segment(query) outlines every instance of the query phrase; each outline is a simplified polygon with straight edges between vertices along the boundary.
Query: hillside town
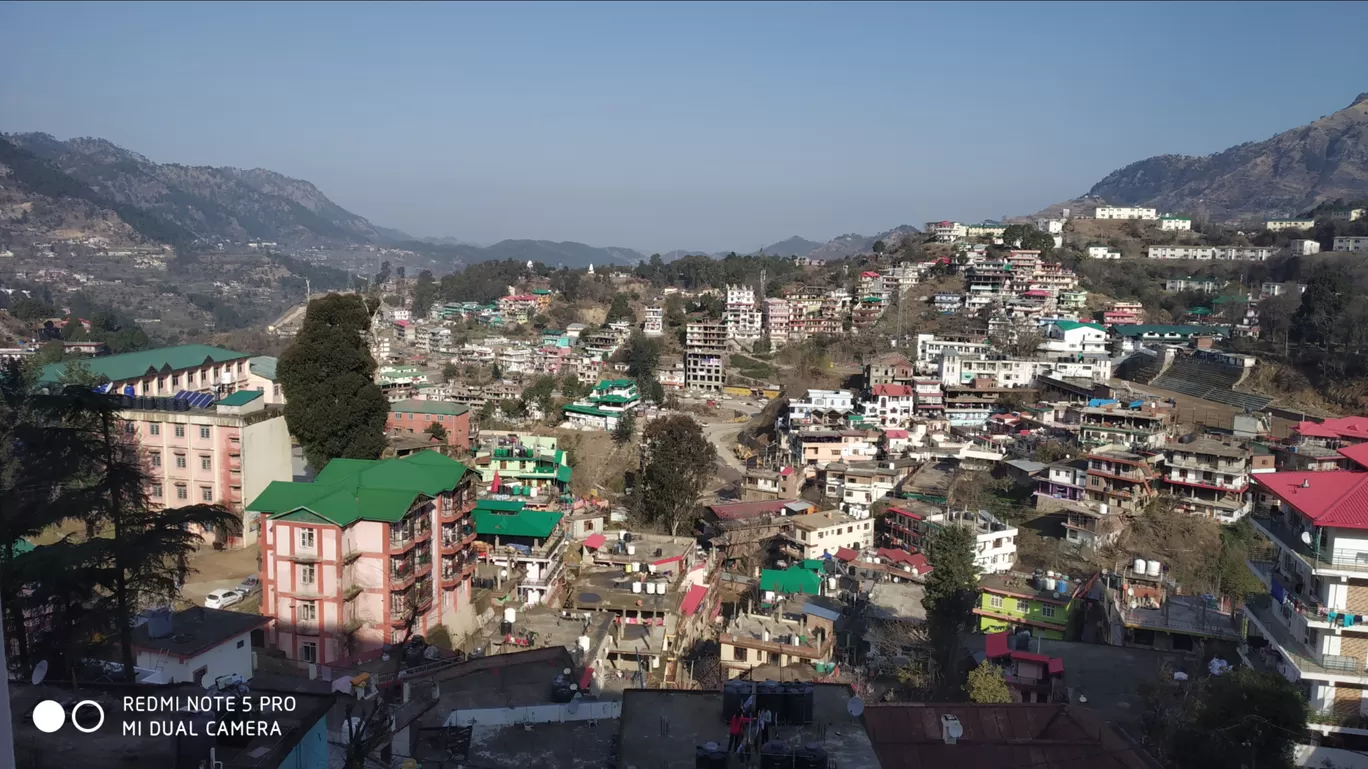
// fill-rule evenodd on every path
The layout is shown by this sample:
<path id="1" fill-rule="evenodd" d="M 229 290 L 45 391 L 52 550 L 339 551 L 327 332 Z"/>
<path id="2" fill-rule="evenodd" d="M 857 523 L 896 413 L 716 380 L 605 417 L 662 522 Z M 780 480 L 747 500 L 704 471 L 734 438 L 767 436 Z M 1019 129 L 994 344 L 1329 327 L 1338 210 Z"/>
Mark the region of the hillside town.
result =
<path id="1" fill-rule="evenodd" d="M 1368 688 L 1368 634 L 1360 638 L 1361 495 L 1368 477 L 1368 424 L 1362 417 L 1293 413 L 1245 387 L 1262 364 L 1238 343 L 1259 336 L 1262 301 L 1308 290 L 1302 283 L 1232 286 L 1213 277 L 1167 277 L 1155 291 L 1207 300 L 1153 323 L 1154 307 L 1128 300 L 1096 301 L 1079 271 L 1049 257 L 1067 235 L 1064 219 L 1027 225 L 928 223 L 924 237 L 944 254 L 920 261 L 882 243 L 833 280 L 823 266 L 792 260 L 802 280 L 768 291 L 765 279 L 694 289 L 658 285 L 620 267 L 583 273 L 613 288 L 607 315 L 552 327 L 567 299 L 530 265 L 496 302 L 419 302 L 396 278 L 375 288 L 399 302 L 334 293 L 273 333 L 289 341 L 282 357 L 195 343 L 112 354 L 103 343 L 67 341 L 60 361 L 37 365 L 38 344 L 4 350 L 7 361 L 52 395 L 77 387 L 107 398 L 122 444 L 134 453 L 150 511 L 218 505 L 229 523 L 197 526 L 180 588 L 171 600 L 139 604 L 132 642 L 137 686 L 288 692 L 311 705 L 294 730 L 334 735 L 337 703 L 388 714 L 376 748 L 424 764 L 456 759 L 480 766 L 647 765 L 663 752 L 720 768 L 739 747 L 747 759 L 885 766 L 889 756 L 953 742 L 975 723 L 1027 705 L 1086 726 L 1095 749 L 1139 743 L 1147 686 L 1247 668 L 1291 680 L 1307 704 L 1309 744 L 1355 751 L 1368 733 L 1358 706 Z M 307 424 L 294 399 L 315 399 L 294 360 L 350 306 L 382 418 L 375 450 L 319 455 L 317 442 L 346 422 Z M 948 654 L 941 648 L 932 600 L 950 570 L 961 570 L 969 613 Z M 667 514 L 653 488 L 704 448 L 696 496 Z M 1267 260 L 1270 247 L 1148 246 L 1149 259 Z M 1190 220 L 1143 209 L 1100 207 L 1086 221 L 1145 222 L 1157 232 L 1188 233 Z M 846 362 L 807 367 L 790 352 L 877 337 L 883 343 Z M 305 743 L 264 739 L 219 750 L 225 765 L 248 767 L 256 750 L 298 753 Z M 970 678 L 925 727 L 898 703 L 940 701 L 936 681 Z M 22 613 L 28 633 L 51 633 L 58 612 L 29 601 Z M 61 542 L 43 532 L 18 543 L 39 554 Z M 38 326 L 92 328 L 90 320 L 58 315 Z M 1048 730 L 1013 738 L 1049 753 Z M 92 650 L 84 665 L 118 666 L 120 657 Z M 974 688 L 982 673 L 1002 687 L 992 698 Z M 1087 247 L 1090 259 L 1123 260 L 1103 245 Z M 694 432 L 697 449 L 680 442 L 670 429 Z M 963 563 L 944 554 L 957 536 Z"/>

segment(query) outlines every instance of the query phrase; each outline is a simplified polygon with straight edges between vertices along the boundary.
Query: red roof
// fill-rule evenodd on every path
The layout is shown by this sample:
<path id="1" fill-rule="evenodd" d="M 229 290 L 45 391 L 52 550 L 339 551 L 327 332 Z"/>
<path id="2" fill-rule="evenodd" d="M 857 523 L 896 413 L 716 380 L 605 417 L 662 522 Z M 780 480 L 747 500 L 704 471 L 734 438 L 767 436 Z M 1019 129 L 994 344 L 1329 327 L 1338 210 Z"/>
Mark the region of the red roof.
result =
<path id="1" fill-rule="evenodd" d="M 909 385 L 899 384 L 878 384 L 873 387 L 873 396 L 906 397 L 910 397 L 913 391 Z"/>
<path id="2" fill-rule="evenodd" d="M 904 550 L 889 548 L 880 548 L 876 553 L 881 557 L 893 562 L 915 569 L 920 576 L 931 572 L 929 561 L 922 553 L 911 553 Z"/>
<path id="3" fill-rule="evenodd" d="M 836 551 L 835 556 L 839 561 L 852 562 L 858 557 L 858 553 L 853 549 L 841 547 Z"/>
<path id="4" fill-rule="evenodd" d="M 918 520 L 924 520 L 923 516 L 905 509 L 894 506 L 889 506 L 886 512 Z"/>
<path id="5" fill-rule="evenodd" d="M 985 634 L 985 654 L 988 659 L 996 659 L 1002 657 L 1009 657 L 1015 661 L 1035 662 L 1046 666 L 1051 674 L 1063 673 L 1063 660 L 1040 654 L 1014 650 L 1010 649 L 1008 632 L 1001 632 Z"/>
<path id="6" fill-rule="evenodd" d="M 1339 449 L 1338 453 L 1354 462 L 1362 467 L 1368 468 L 1368 442 L 1361 444 L 1356 444 Z"/>
<path id="7" fill-rule="evenodd" d="M 707 587 L 703 585 L 693 585 L 689 589 L 681 605 L 681 613 L 686 616 L 692 616 L 698 609 L 705 597 L 708 591 Z"/>
<path id="8" fill-rule="evenodd" d="M 871 271 L 861 273 L 860 277 L 865 278 L 875 278 L 879 277 L 879 273 Z"/>
<path id="9" fill-rule="evenodd" d="M 905 439 L 909 438 L 909 434 L 907 430 L 901 429 L 884 430 L 885 436 L 890 439 Z"/>
<path id="10" fill-rule="evenodd" d="M 584 542 L 584 546 L 593 549 L 601 548 L 606 542 L 606 537 L 600 533 L 596 533 L 589 536 Z"/>
<path id="11" fill-rule="evenodd" d="M 1368 472 L 1348 471 L 1328 471 L 1324 472 L 1281 472 L 1251 475 L 1253 481 L 1303 514 L 1318 526 L 1337 526 L 1351 528 L 1368 529 Z"/>
<path id="12" fill-rule="evenodd" d="M 1334 438 L 1355 438 L 1368 440 L 1368 417 L 1354 416 L 1327 419 L 1320 423 L 1305 421 L 1299 423 L 1296 428 L 1297 432 L 1304 436 Z"/>

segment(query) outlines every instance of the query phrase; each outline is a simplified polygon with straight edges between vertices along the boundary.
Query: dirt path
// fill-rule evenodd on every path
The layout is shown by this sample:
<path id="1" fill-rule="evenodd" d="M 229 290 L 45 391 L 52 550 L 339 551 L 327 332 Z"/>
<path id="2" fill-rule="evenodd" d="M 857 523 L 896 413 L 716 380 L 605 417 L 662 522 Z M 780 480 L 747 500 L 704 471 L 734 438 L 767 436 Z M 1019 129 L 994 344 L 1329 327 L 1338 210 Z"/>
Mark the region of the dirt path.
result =
<path id="1" fill-rule="evenodd" d="M 200 548 L 190 560 L 190 566 L 196 573 L 191 573 L 181 591 L 182 600 L 193 605 L 201 605 L 205 597 L 213 590 L 236 587 L 244 577 L 258 573 L 257 555 L 260 551 L 257 545 L 239 549 L 218 551 L 208 547 Z"/>

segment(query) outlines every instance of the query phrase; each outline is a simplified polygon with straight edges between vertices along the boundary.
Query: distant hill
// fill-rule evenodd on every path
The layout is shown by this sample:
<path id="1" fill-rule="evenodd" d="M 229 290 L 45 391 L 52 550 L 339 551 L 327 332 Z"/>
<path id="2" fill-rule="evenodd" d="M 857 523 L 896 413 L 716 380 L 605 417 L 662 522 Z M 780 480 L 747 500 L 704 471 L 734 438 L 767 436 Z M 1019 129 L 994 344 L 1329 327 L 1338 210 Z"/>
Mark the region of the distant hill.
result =
<path id="1" fill-rule="evenodd" d="M 918 229 L 909 225 L 903 225 L 868 237 L 852 233 L 835 238 L 804 255 L 810 258 L 824 260 L 835 260 L 870 251 L 875 243 L 881 240 L 890 248 L 901 241 L 904 236 L 919 233 Z"/>
<path id="2" fill-rule="evenodd" d="M 386 237 L 369 221 L 336 205 L 311 183 L 267 170 L 157 163 L 103 139 L 79 138 L 62 141 L 42 132 L 5 135 L 7 141 L 51 163 L 104 200 L 137 209 L 198 238 L 209 240 L 266 240 L 290 244 L 380 242 Z"/>
<path id="3" fill-rule="evenodd" d="M 1368 197 L 1368 93 L 1360 94 L 1349 107 L 1263 141 L 1246 143 L 1205 157 L 1164 155 L 1142 160 L 1113 172 L 1092 187 L 1088 195 L 1104 199 L 1114 205 L 1143 205 L 1174 213 L 1191 213 L 1221 218 L 1245 216 L 1293 216 L 1326 201 Z"/>
<path id="4" fill-rule="evenodd" d="M 765 254 L 784 256 L 806 256 L 825 244 L 811 241 L 798 236 L 793 236 L 785 240 L 763 248 Z"/>

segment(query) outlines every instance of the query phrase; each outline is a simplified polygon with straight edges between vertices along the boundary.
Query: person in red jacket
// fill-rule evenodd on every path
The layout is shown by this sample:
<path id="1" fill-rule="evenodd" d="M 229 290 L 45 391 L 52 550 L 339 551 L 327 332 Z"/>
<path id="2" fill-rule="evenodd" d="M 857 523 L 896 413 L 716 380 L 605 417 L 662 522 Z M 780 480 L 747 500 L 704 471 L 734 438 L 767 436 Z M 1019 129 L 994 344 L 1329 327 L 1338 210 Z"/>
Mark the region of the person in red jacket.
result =
<path id="1" fill-rule="evenodd" d="M 746 727 L 751 719 L 744 714 L 742 710 L 737 710 L 731 718 L 729 724 L 730 735 L 727 752 L 730 753 L 735 751 L 742 742 Z"/>

